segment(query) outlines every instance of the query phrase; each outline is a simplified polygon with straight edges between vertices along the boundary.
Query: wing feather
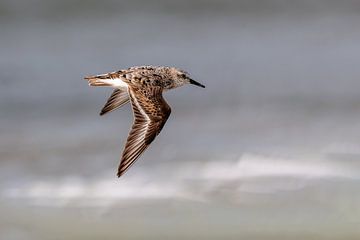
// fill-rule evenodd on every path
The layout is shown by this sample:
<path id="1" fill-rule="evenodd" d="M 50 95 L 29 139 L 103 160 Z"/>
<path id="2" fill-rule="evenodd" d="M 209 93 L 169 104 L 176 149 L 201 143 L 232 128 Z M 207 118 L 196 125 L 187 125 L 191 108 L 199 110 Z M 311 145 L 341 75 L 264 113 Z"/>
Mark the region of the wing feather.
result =
<path id="1" fill-rule="evenodd" d="M 129 87 L 129 93 L 134 115 L 134 122 L 129 134 L 118 170 L 118 178 L 126 172 L 126 171 L 138 158 L 147 148 L 159 133 L 165 124 L 171 112 L 171 109 L 162 96 L 162 89 L 159 87 L 154 87 L 150 88 L 145 91 L 134 87 Z"/>
<path id="2" fill-rule="evenodd" d="M 100 115 L 103 115 L 116 109 L 124 105 L 129 102 L 129 96 L 126 90 L 122 89 L 115 89 L 111 95 L 102 109 L 100 113 Z"/>

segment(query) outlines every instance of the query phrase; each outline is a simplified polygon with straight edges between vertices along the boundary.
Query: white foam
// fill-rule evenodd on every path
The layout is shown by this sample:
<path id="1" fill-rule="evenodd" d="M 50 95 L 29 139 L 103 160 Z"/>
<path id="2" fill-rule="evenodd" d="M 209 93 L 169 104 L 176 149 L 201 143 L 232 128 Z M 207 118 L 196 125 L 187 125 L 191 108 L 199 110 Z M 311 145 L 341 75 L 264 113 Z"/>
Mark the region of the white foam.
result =
<path id="1" fill-rule="evenodd" d="M 205 166 L 202 172 L 204 178 L 209 179 L 232 179 L 245 178 L 285 176 L 302 177 L 323 177 L 342 174 L 331 165 L 317 160 L 308 160 L 286 159 L 268 157 L 250 154 L 245 154 L 235 163 L 217 161 L 211 162 Z"/>
<path id="2" fill-rule="evenodd" d="M 10 187 L 3 189 L 0 196 L 15 199 L 29 199 L 28 203 L 39 205 L 63 206 L 68 204 L 80 206 L 110 206 L 114 204 L 125 204 L 130 203 L 135 199 L 152 199 L 156 200 L 167 199 L 186 199 L 194 201 L 211 201 L 213 197 L 212 192 L 220 192 L 226 185 L 232 188 L 231 194 L 236 201 L 238 195 L 244 192 L 262 193 L 264 194 L 275 193 L 279 191 L 297 191 L 311 184 L 311 180 L 332 179 L 358 179 L 359 175 L 357 170 L 342 164 L 327 161 L 323 159 L 293 159 L 275 158 L 250 154 L 245 154 L 237 161 L 225 161 L 217 160 L 204 163 L 194 162 L 183 163 L 177 169 L 178 174 L 167 176 L 166 180 L 157 178 L 157 174 L 145 176 L 138 170 L 138 175 L 125 176 L 120 181 L 109 174 L 105 174 L 94 181 L 90 182 L 80 178 L 67 177 L 62 180 L 51 181 L 39 180 L 27 183 L 18 187 Z"/>

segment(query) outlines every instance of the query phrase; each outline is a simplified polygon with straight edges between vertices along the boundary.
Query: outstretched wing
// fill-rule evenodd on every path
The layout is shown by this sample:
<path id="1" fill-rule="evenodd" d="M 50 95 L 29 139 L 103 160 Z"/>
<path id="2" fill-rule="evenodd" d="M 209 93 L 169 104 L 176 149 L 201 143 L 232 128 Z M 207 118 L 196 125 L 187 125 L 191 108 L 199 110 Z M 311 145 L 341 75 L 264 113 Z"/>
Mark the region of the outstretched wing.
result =
<path id="1" fill-rule="evenodd" d="M 115 89 L 111 95 L 102 109 L 100 113 L 100 115 L 103 115 L 116 109 L 117 108 L 118 108 L 129 102 L 129 96 L 128 92 L 124 89 Z"/>
<path id="2" fill-rule="evenodd" d="M 167 120 L 171 112 L 171 109 L 162 96 L 162 89 L 159 87 L 153 87 L 145 90 L 134 87 L 129 87 L 129 94 L 132 105 L 134 116 L 135 119 L 128 137 L 122 156 L 121 162 L 118 169 L 118 177 L 120 177 L 138 158 L 145 150 L 160 132 Z"/>

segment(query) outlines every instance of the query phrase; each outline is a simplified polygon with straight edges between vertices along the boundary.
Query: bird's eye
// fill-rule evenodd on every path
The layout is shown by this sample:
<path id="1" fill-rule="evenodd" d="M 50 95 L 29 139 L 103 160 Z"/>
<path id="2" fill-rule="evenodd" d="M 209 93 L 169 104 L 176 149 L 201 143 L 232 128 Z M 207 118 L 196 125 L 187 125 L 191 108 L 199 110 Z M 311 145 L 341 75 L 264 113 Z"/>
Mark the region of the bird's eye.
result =
<path id="1" fill-rule="evenodd" d="M 187 76 L 184 74 L 180 74 L 180 77 L 185 78 Z"/>

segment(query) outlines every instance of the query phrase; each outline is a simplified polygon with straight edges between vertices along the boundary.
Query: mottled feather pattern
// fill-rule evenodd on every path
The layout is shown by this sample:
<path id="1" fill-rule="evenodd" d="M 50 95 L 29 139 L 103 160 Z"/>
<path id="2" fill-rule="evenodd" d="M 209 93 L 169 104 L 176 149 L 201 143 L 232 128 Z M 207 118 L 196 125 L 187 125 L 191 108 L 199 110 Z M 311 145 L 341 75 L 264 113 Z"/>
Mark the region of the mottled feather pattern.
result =
<path id="1" fill-rule="evenodd" d="M 148 147 L 160 132 L 165 124 L 171 113 L 171 109 L 162 96 L 163 91 L 179 87 L 185 84 L 193 84 L 204 88 L 203 85 L 191 79 L 185 71 L 172 67 L 139 66 L 113 72 L 93 76 L 85 77 L 90 86 L 109 86 L 115 89 L 107 101 L 100 114 L 101 116 L 122 106 L 130 101 L 132 106 L 134 117 L 134 121 L 126 142 L 118 170 L 118 177 L 124 174 L 134 163 L 139 157 Z"/>
<path id="2" fill-rule="evenodd" d="M 118 171 L 119 178 L 137 159 L 140 155 L 151 143 L 160 132 L 167 120 L 171 112 L 170 108 L 162 96 L 162 89 L 159 87 L 147 88 L 145 92 L 138 88 L 129 86 L 129 88 L 131 102 L 133 107 L 134 119 L 135 119 L 127 140 Z"/>
<path id="3" fill-rule="evenodd" d="M 154 86 L 164 87 L 165 81 L 163 80 L 169 77 L 170 77 L 168 71 L 167 71 L 163 69 L 158 69 L 151 67 L 148 66 L 147 68 L 131 68 L 130 70 L 126 71 L 119 72 L 119 77 L 121 77 L 126 83 L 130 84 L 135 87 L 135 86 L 139 87 Z M 165 82 L 169 84 L 170 81 Z"/>

